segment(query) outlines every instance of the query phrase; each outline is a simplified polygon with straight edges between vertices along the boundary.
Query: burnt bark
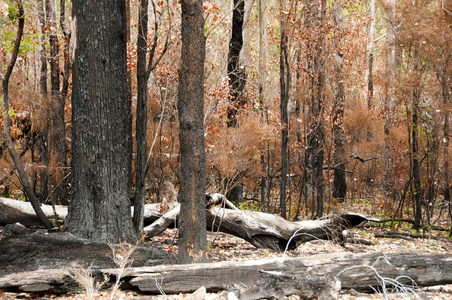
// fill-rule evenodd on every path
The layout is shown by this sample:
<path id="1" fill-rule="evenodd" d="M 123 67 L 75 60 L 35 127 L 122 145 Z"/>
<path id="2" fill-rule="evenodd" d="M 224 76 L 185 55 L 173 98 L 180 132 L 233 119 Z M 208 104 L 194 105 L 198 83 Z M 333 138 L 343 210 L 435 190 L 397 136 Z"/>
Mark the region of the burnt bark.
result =
<path id="1" fill-rule="evenodd" d="M 136 138 L 137 152 L 136 169 L 135 192 L 133 200 L 134 209 L 133 222 L 136 230 L 140 232 L 143 230 L 143 219 L 145 199 L 145 178 L 147 143 L 147 85 L 149 77 L 147 73 L 147 55 L 148 11 L 149 0 L 142 0 L 139 2 L 138 13 L 138 18 L 139 22 L 138 26 L 137 49 L 137 97 L 136 120 Z"/>
<path id="2" fill-rule="evenodd" d="M 243 29 L 245 13 L 245 0 L 233 0 L 234 6 L 232 20 L 232 34 L 229 42 L 228 63 L 228 74 L 230 90 L 230 106 L 228 107 L 227 120 L 227 127 L 235 127 L 238 125 L 237 120 L 238 109 L 246 103 L 244 95 L 245 83 L 246 83 L 245 74 L 245 67 L 240 64 L 240 55 L 243 45 Z"/>
<path id="3" fill-rule="evenodd" d="M 280 5 L 281 31 L 280 35 L 280 101 L 281 123 L 282 127 L 281 132 L 281 175 L 280 198 L 280 211 L 281 217 L 285 219 L 287 217 L 286 210 L 287 175 L 288 171 L 288 140 L 289 126 L 288 107 L 290 83 L 290 66 L 289 61 L 287 28 L 288 18 L 284 13 L 285 8 L 281 0 Z"/>
<path id="4" fill-rule="evenodd" d="M 345 92 L 345 87 L 343 71 L 343 54 L 341 48 L 341 42 L 343 35 L 343 19 L 342 4 L 340 0 L 336 0 L 334 3 L 334 19 L 336 27 L 335 32 L 335 58 L 334 71 L 335 75 L 334 92 L 333 115 L 333 128 L 332 126 L 334 146 L 333 161 L 335 166 L 334 171 L 333 192 L 332 196 L 337 199 L 339 203 L 345 202 L 346 193 L 347 189 L 345 171 L 345 147 L 344 142 L 345 138 L 344 127 L 344 114 Z"/>
<path id="5" fill-rule="evenodd" d="M 178 257 L 180 263 L 190 263 L 196 261 L 203 261 L 207 247 L 205 212 L 206 164 L 203 117 L 204 107 L 204 72 L 205 50 L 203 7 L 203 0 L 181 0 L 182 16 L 181 35 L 182 33 L 181 65 L 179 72 L 178 103 L 178 112 L 180 132 L 181 183 L 178 198 L 181 208 L 179 228 L 179 237 L 180 245 Z"/>
<path id="6" fill-rule="evenodd" d="M 50 177 L 51 185 L 50 195 L 52 203 L 58 203 L 67 204 L 67 190 L 66 185 L 67 181 L 65 178 L 67 161 L 66 154 L 67 152 L 64 114 L 65 100 L 65 96 L 60 89 L 60 42 L 57 35 L 58 25 L 56 18 L 56 13 L 54 10 L 54 4 L 50 3 L 50 0 L 45 0 L 46 23 L 48 27 L 47 36 L 49 41 L 50 53 L 49 59 L 50 69 L 50 81 L 51 91 L 50 112 L 49 151 L 50 157 L 54 156 L 57 159 L 53 159 L 56 163 L 51 166 L 52 176 Z M 64 10 L 63 6 L 61 9 Z"/>
<path id="7" fill-rule="evenodd" d="M 309 109 L 309 133 L 307 137 L 307 168 L 309 171 L 309 179 L 311 186 L 312 213 L 319 218 L 323 215 L 323 201 L 324 191 L 323 174 L 324 144 L 325 140 L 324 111 L 324 93 L 325 83 L 324 56 L 325 42 L 324 31 L 326 8 L 326 4 L 325 0 L 315 1 L 314 0 L 309 3 L 309 13 L 307 21 L 308 27 L 317 32 L 321 32 L 319 36 L 311 36 L 308 45 L 308 56 L 307 60 L 308 70 L 311 79 L 310 86 L 312 95 L 310 100 Z"/>
<path id="8" fill-rule="evenodd" d="M 73 70 L 72 110 L 72 190 L 68 216 L 65 225 L 66 230 L 80 237 L 103 242 L 115 242 L 131 240 L 134 233 L 130 212 L 129 187 L 131 177 L 129 166 L 131 156 L 129 145 L 129 126 L 127 76 L 125 1 L 109 0 L 101 2 L 73 0 L 73 18 L 76 24 L 76 46 Z"/>

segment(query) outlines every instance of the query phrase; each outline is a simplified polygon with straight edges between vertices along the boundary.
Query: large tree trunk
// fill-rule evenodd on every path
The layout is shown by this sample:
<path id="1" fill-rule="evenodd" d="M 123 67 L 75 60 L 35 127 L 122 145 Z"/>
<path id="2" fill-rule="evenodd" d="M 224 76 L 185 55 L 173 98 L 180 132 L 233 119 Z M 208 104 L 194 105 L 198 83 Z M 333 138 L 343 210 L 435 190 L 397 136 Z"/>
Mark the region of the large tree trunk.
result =
<path id="1" fill-rule="evenodd" d="M 134 233 L 130 212 L 129 186 L 130 182 L 129 162 L 131 155 L 129 145 L 129 127 L 127 77 L 125 1 L 107 0 L 102 2 L 75 0 L 73 4 L 73 17 L 76 23 L 76 45 L 73 72 L 72 107 L 72 191 L 68 217 L 66 221 L 66 230 L 80 237 L 103 242 L 118 242 L 122 240 L 131 240 Z"/>
<path id="2" fill-rule="evenodd" d="M 182 36 L 181 59 L 181 66 L 179 70 L 178 107 L 180 135 L 181 173 L 181 184 L 178 196 L 178 200 L 181 204 L 179 239 L 180 246 L 178 256 L 180 263 L 189 263 L 203 260 L 207 246 L 205 215 L 206 161 L 203 117 L 204 107 L 204 72 L 205 50 L 203 6 L 203 0 L 181 0 L 182 18 L 181 32 Z"/>
<path id="3" fill-rule="evenodd" d="M 311 292 L 321 292 L 328 288 L 337 293 L 339 287 L 336 280 L 340 280 L 340 288 L 344 290 L 353 289 L 359 291 L 370 292 L 384 288 L 389 289 L 393 287 L 391 281 L 412 286 L 413 282 L 420 287 L 452 283 L 452 262 L 448 254 L 423 254 L 414 252 L 385 254 L 381 253 L 361 254 L 342 253 L 330 254 L 322 254 L 301 258 L 278 257 L 253 261 L 237 262 L 224 262 L 205 264 L 177 265 L 169 265 L 128 269 L 120 286 L 124 289 L 138 289 L 144 293 L 160 294 L 162 290 L 167 294 L 187 293 L 192 292 L 203 286 L 209 291 L 214 292 L 228 289 L 241 290 L 251 299 L 262 299 L 256 291 L 263 292 L 267 284 L 262 284 L 265 276 L 271 276 L 284 282 L 283 278 L 289 276 L 293 283 L 288 287 L 297 288 L 293 285 L 305 286 L 301 292 L 305 297 Z M 73 292 L 81 290 L 67 274 L 67 270 L 40 270 L 34 272 L 10 274 L 0 279 L 0 290 L 16 292 Z M 102 281 L 105 275 L 113 279 L 119 271 L 115 269 L 103 269 L 95 272 L 96 279 Z M 303 285 L 311 281 L 312 285 Z M 321 299 L 335 299 L 330 297 Z M 240 288 L 244 286 L 248 289 Z"/>

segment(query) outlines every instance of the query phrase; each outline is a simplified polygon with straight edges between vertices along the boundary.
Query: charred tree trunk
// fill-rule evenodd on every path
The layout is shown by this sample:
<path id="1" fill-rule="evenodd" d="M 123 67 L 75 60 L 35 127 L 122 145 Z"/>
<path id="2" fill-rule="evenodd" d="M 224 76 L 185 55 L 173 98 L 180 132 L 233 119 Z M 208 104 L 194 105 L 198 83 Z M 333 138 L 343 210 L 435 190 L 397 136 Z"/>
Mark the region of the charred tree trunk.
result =
<path id="1" fill-rule="evenodd" d="M 51 162 L 51 200 L 54 204 L 58 202 L 67 204 L 67 191 L 65 183 L 65 177 L 67 161 L 66 157 L 67 149 L 66 143 L 64 115 L 65 99 L 64 95 L 60 92 L 60 65 L 59 60 L 60 44 L 57 33 L 58 28 L 58 24 L 56 20 L 55 3 L 50 3 L 50 0 L 45 0 L 46 22 L 49 29 L 47 36 L 49 40 L 50 52 L 49 60 L 50 66 L 51 100 L 50 102 L 51 120 L 49 136 L 50 152 Z M 61 9 L 64 10 L 63 6 Z"/>
<path id="2" fill-rule="evenodd" d="M 336 28 L 335 51 L 335 64 L 334 68 L 335 76 L 334 92 L 333 117 L 333 128 L 334 152 L 333 156 L 334 168 L 333 197 L 337 199 L 339 203 L 344 202 L 347 189 L 345 171 L 345 147 L 344 142 L 345 138 L 344 129 L 344 110 L 345 94 L 343 70 L 343 54 L 341 50 L 341 43 L 343 32 L 343 17 L 341 0 L 336 0 L 334 3 L 334 17 Z"/>
<path id="3" fill-rule="evenodd" d="M 181 176 L 181 184 L 178 196 L 178 201 L 181 205 L 179 237 L 180 245 L 178 257 L 180 263 L 189 263 L 205 260 L 205 253 L 207 246 L 205 211 L 206 166 L 203 114 L 204 110 L 204 72 L 205 50 L 203 9 L 203 0 L 181 0 L 182 18 L 181 32 L 182 36 L 181 65 L 179 72 L 178 103 L 178 109 L 180 132 Z"/>
<path id="4" fill-rule="evenodd" d="M 238 125 L 237 120 L 238 109 L 246 103 L 244 95 L 245 81 L 245 66 L 240 64 L 240 55 L 243 45 L 243 29 L 245 13 L 245 0 L 233 0 L 234 6 L 232 20 L 232 34 L 229 42 L 228 65 L 228 74 L 230 90 L 230 103 L 227 115 L 228 119 L 227 123 L 228 127 L 235 127 Z"/>
<path id="5" fill-rule="evenodd" d="M 325 13 L 326 5 L 325 0 L 320 0 L 320 8 L 317 6 L 318 2 L 313 0 L 310 4 L 310 11 L 308 23 L 310 27 L 314 28 L 315 32 L 320 32 L 320 36 L 311 37 L 309 41 L 308 68 L 311 78 L 310 86 L 312 93 L 309 109 L 309 122 L 310 130 L 307 139 L 307 143 L 308 147 L 307 151 L 309 175 L 312 189 L 311 193 L 312 197 L 312 211 L 319 219 L 323 214 L 323 198 L 324 186 L 322 169 L 323 171 L 324 147 L 325 131 L 323 118 L 324 114 L 324 87 L 325 83 L 324 66 L 324 35 Z"/>
<path id="6" fill-rule="evenodd" d="M 136 142 L 137 152 L 135 186 L 135 192 L 133 200 L 134 209 L 133 222 L 136 230 L 140 233 L 143 229 L 143 219 L 145 199 L 145 176 L 146 164 L 147 142 L 147 85 L 148 81 L 147 70 L 147 52 L 148 45 L 147 41 L 148 25 L 148 0 L 141 0 L 139 3 L 138 14 L 138 18 L 137 57 L 137 97 L 136 120 Z"/>
<path id="7" fill-rule="evenodd" d="M 125 0 L 108 0 L 101 2 L 75 0 L 73 4 L 73 17 L 75 24 L 76 45 L 73 72 L 72 109 L 72 190 L 68 216 L 65 225 L 67 230 L 77 236 L 103 242 L 115 242 L 131 240 L 135 232 L 130 215 L 129 183 L 131 174 L 128 166 L 132 155 L 129 150 L 128 141 L 129 128 L 127 77 Z"/>
<path id="8" fill-rule="evenodd" d="M 246 103 L 244 92 L 246 80 L 245 77 L 245 66 L 240 64 L 240 53 L 243 47 L 243 30 L 245 14 L 245 0 L 233 0 L 234 6 L 232 20 L 232 34 L 229 42 L 228 63 L 228 73 L 230 92 L 230 103 L 227 114 L 227 127 L 237 127 L 238 123 L 237 116 L 240 108 L 242 108 Z M 232 188 L 227 193 L 227 197 L 239 205 L 243 200 L 243 187 L 238 179 L 232 179 Z"/>
<path id="9" fill-rule="evenodd" d="M 45 120 L 37 136 L 37 140 L 32 141 L 37 147 L 39 152 L 39 156 L 38 160 L 44 164 L 46 168 L 42 168 L 39 172 L 40 181 L 39 184 L 39 194 L 37 192 L 37 195 L 43 203 L 47 198 L 49 194 L 49 161 L 48 140 L 49 122 Z M 41 34 L 40 41 L 41 46 L 40 47 L 40 92 L 42 101 L 47 104 L 42 107 L 47 107 L 48 100 L 47 73 L 46 30 L 47 24 L 45 15 L 44 0 L 40 0 L 37 4 L 39 25 Z M 35 192 L 38 191 L 35 187 Z"/>
<path id="10" fill-rule="evenodd" d="M 373 81 L 373 69 L 374 55 L 373 55 L 375 40 L 375 26 L 376 22 L 375 5 L 375 0 L 371 0 L 369 3 L 370 13 L 371 21 L 370 19 L 369 32 L 368 57 L 368 69 L 367 73 L 368 89 L 367 102 L 368 110 L 372 109 L 373 94 L 374 90 Z"/>
<path id="11" fill-rule="evenodd" d="M 414 227 L 417 231 L 421 225 L 422 210 L 421 195 L 420 164 L 419 159 L 419 140 L 418 135 L 419 127 L 418 129 L 419 123 L 418 117 L 419 109 L 419 102 L 420 92 L 416 90 L 413 93 L 413 99 L 411 117 L 412 117 L 411 128 L 411 146 L 412 168 L 411 172 L 412 184 L 412 196 L 414 197 L 413 201 L 415 209 L 414 217 L 415 217 Z"/>
<path id="12" fill-rule="evenodd" d="M 154 2 L 152 2 L 154 17 L 154 38 L 150 47 L 147 39 L 148 29 L 148 20 L 149 0 L 141 0 L 139 6 L 139 18 L 137 45 L 137 100 L 136 123 L 135 131 L 137 150 L 136 175 L 135 180 L 135 193 L 133 197 L 134 212 L 133 219 L 135 229 L 140 233 L 143 229 L 143 219 L 145 200 L 145 179 L 148 168 L 147 161 L 147 113 L 148 109 L 147 102 L 147 87 L 150 74 L 156 67 L 167 50 L 168 40 L 168 35 L 161 53 L 159 57 L 154 61 L 157 44 L 159 37 L 159 22 L 156 11 Z"/>
<path id="13" fill-rule="evenodd" d="M 281 217 L 285 219 L 287 217 L 286 212 L 286 204 L 288 157 L 288 138 L 289 128 L 288 107 L 290 83 L 290 68 L 289 61 L 287 28 L 288 20 L 288 16 L 284 13 L 285 8 L 284 1 L 280 1 L 280 20 L 281 24 L 280 43 L 280 100 L 281 122 L 282 129 L 281 132 L 281 175 L 280 198 L 280 211 Z"/>

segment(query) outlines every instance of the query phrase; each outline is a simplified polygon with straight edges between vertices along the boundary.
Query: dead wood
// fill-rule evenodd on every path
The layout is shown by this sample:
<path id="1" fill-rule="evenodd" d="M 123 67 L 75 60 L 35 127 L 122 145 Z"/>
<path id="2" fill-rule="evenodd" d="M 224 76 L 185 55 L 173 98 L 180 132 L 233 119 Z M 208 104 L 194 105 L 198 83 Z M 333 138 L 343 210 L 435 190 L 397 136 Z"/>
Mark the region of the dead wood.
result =
<path id="1" fill-rule="evenodd" d="M 20 223 L 26 226 L 30 226 L 43 227 L 42 223 L 36 215 L 30 203 L 12 199 L 0 197 L 0 225 Z M 55 212 L 51 205 L 41 204 L 41 209 L 48 218 L 54 220 L 57 218 L 64 221 L 67 215 L 67 207 L 58 205 L 55 206 Z M 145 225 L 149 225 L 161 217 L 162 213 L 162 206 L 159 204 L 149 204 L 145 206 L 144 221 Z M 170 209 L 175 204 L 169 204 Z"/>
<path id="2" fill-rule="evenodd" d="M 299 244 L 318 239 L 325 240 L 334 240 L 342 244 L 346 241 L 346 237 L 344 230 L 358 225 L 369 220 L 365 217 L 357 214 L 346 214 L 332 217 L 328 219 L 305 221 L 298 221 L 294 222 L 286 220 L 276 215 L 258 212 L 239 210 L 221 194 L 214 194 L 208 196 L 206 215 L 208 230 L 215 231 L 219 231 L 239 237 L 249 242 L 257 248 L 265 248 L 280 251 L 295 249 Z M 163 230 L 175 221 L 177 217 L 178 212 L 177 207 L 164 215 L 152 224 L 144 228 L 145 233 L 150 237 L 160 234 Z"/>
<path id="3" fill-rule="evenodd" d="M 292 221 L 286 220 L 276 215 L 258 212 L 240 210 L 221 194 L 208 195 L 206 214 L 208 230 L 224 232 L 242 238 L 258 248 L 266 248 L 281 251 L 294 249 L 302 243 L 317 239 L 326 240 L 334 240 L 343 244 L 348 236 L 344 235 L 344 230 L 358 225 L 371 219 L 358 214 L 345 214 L 332 217 L 328 219 L 301 221 Z M 170 205 L 153 204 L 145 205 L 145 226 L 144 231 L 149 238 L 161 233 L 175 222 L 180 210 L 178 202 Z M 29 203 L 10 199 L 0 198 L 0 224 L 19 222 L 27 226 L 34 225 L 39 226 L 40 222 Z M 67 208 L 60 206 L 56 206 L 55 211 L 60 219 L 64 220 L 67 214 Z M 42 209 L 49 218 L 55 218 L 53 207 L 46 205 L 42 205 Z M 147 222 L 153 222 L 149 226 Z"/>
<path id="4" fill-rule="evenodd" d="M 0 276 L 16 272 L 31 271 L 42 269 L 50 269 L 71 267 L 75 263 L 84 267 L 92 266 L 94 268 L 116 267 L 115 262 L 107 255 L 111 255 L 112 251 L 109 244 L 92 242 L 78 238 L 68 233 L 48 233 L 44 230 L 42 230 L 32 233 L 26 228 L 16 225 L 7 225 L 4 230 L 4 237 L 0 239 Z M 132 255 L 134 266 L 148 266 L 170 262 L 165 251 L 155 248 L 139 247 Z"/>
<path id="5" fill-rule="evenodd" d="M 224 262 L 205 264 L 175 265 L 163 265 L 151 267 L 132 268 L 128 269 L 123 279 L 122 289 L 137 289 L 144 293 L 159 294 L 163 290 L 166 294 L 185 293 L 190 293 L 202 286 L 211 292 L 224 290 L 239 286 L 247 286 L 252 291 L 258 291 L 264 287 L 259 287 L 263 274 L 273 274 L 268 280 L 274 282 L 284 277 L 296 276 L 296 282 L 301 286 L 309 287 L 313 278 L 334 278 L 328 284 L 334 287 L 336 278 L 340 281 L 342 289 L 353 289 L 359 291 L 372 292 L 382 287 L 391 288 L 389 279 L 395 280 L 401 284 L 424 286 L 452 284 L 452 260 L 450 255 L 444 254 L 426 254 L 413 252 L 384 254 L 383 253 L 361 254 L 342 253 L 313 255 L 309 257 L 297 258 L 278 257 L 252 261 L 236 262 Z M 64 269 L 11 274 L 0 278 L 0 290 L 4 291 L 19 292 L 23 291 L 34 292 L 61 292 L 74 290 L 74 283 Z M 119 269 L 102 269 L 96 271 L 98 281 L 102 280 L 104 275 L 109 276 L 113 281 Z M 310 285 L 314 290 L 317 285 Z"/>
<path id="6" fill-rule="evenodd" d="M 436 236 L 429 234 L 419 234 L 408 232 L 403 232 L 388 230 L 389 231 L 384 231 L 376 233 L 374 237 L 387 238 L 396 238 L 408 240 L 413 240 L 417 238 L 420 239 L 431 239 L 438 240 L 450 243 L 452 243 L 450 239 L 440 236 Z"/>

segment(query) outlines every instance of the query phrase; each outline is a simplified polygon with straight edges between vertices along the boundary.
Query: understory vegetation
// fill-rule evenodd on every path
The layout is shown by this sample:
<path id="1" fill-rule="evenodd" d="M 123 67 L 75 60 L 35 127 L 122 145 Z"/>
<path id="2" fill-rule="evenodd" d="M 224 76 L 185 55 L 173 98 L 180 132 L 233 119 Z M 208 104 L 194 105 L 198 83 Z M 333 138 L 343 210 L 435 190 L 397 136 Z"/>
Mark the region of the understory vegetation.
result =
<path id="1" fill-rule="evenodd" d="M 310 219 L 355 208 L 361 213 L 394 220 L 391 224 L 395 229 L 401 224 L 412 226 L 418 231 L 440 230 L 440 235 L 452 234 L 451 172 L 452 44 L 452 2 L 423 0 L 409 1 L 352 0 L 348 1 L 244 1 L 243 41 L 238 64 L 243 71 L 243 96 L 240 101 L 234 100 L 228 67 L 229 40 L 232 34 L 232 13 L 240 1 L 204 1 L 206 49 L 204 111 L 205 143 L 207 166 L 207 192 L 219 192 L 227 195 L 244 209 L 280 214 L 289 219 Z M 71 1 L 37 1 L 23 1 L 26 16 L 25 31 L 16 68 L 10 82 L 10 112 L 12 138 L 38 199 L 43 203 L 68 204 L 71 191 L 71 50 Z M 180 30 L 181 12 L 176 0 L 152 1 L 149 7 L 149 28 L 147 40 L 161 59 L 150 74 L 147 90 L 147 153 L 145 189 L 147 202 L 163 202 L 180 184 L 179 131 L 177 104 L 178 70 L 180 63 Z M 132 119 L 137 117 L 137 77 L 138 0 L 128 0 L 128 69 Z M 1 0 L 0 5 L 0 71 L 5 70 L 11 54 L 17 19 L 17 3 L 11 0 Z M 24 200 L 22 188 L 0 128 L 0 195 Z M 63 104 L 63 110 L 57 110 L 57 103 Z M 135 162 L 136 143 L 132 147 Z"/>

